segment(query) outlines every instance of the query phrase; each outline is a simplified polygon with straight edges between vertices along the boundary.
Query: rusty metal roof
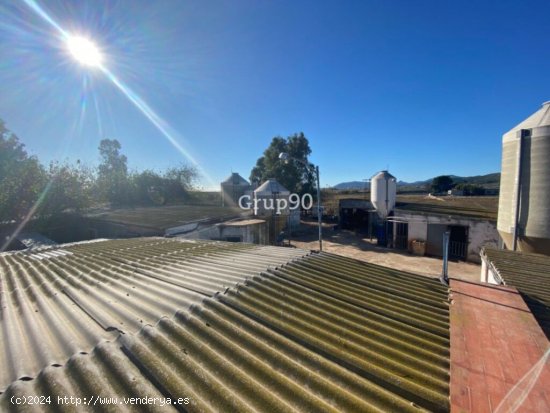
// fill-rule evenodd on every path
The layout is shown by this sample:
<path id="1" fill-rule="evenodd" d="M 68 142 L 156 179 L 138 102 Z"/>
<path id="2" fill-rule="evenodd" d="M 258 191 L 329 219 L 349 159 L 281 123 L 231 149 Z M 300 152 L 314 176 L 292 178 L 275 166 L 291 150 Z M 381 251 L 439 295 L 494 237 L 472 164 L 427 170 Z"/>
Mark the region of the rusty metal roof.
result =
<path id="1" fill-rule="evenodd" d="M 295 249 L 224 243 L 204 243 L 162 239 L 136 239 L 83 244 L 45 250 L 40 257 L 20 252 L 0 255 L 2 282 L 1 358 L 2 390 L 0 410 L 9 409 L 11 396 L 27 394 L 89 398 L 93 396 L 111 397 L 152 397 L 189 398 L 190 404 L 171 408 L 189 411 L 415 411 L 448 411 L 449 361 L 449 313 L 447 288 L 431 279 L 330 254 L 311 254 Z M 118 404 L 115 410 L 132 410 L 137 406 Z M 148 405 L 148 409 L 167 411 L 166 407 Z M 72 407 L 54 405 L 59 410 Z"/>

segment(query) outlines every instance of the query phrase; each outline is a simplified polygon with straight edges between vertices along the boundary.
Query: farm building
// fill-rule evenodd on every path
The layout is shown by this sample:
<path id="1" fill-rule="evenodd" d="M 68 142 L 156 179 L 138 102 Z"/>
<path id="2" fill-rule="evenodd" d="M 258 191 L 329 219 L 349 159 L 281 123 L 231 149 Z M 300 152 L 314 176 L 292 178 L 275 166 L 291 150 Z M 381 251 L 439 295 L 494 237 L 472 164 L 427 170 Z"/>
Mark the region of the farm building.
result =
<path id="1" fill-rule="evenodd" d="M 185 239 L 213 240 L 233 242 L 242 242 L 263 245 L 270 245 L 270 238 L 268 221 L 264 219 L 251 218 L 247 218 L 231 220 L 203 227 L 187 233 L 178 235 L 178 238 Z"/>
<path id="2" fill-rule="evenodd" d="M 469 214 L 464 211 L 453 211 L 443 207 L 435 206 L 428 207 L 415 205 L 396 206 L 393 216 L 389 218 L 393 225 L 393 247 L 412 251 L 414 247 L 422 254 L 439 257 L 443 256 L 443 236 L 446 231 L 450 231 L 449 254 L 450 258 L 460 260 L 475 262 L 480 262 L 479 254 L 483 246 L 498 246 L 499 238 L 495 221 L 475 214 Z M 421 245 L 419 251 L 417 245 Z"/>
<path id="3" fill-rule="evenodd" d="M 373 216 L 376 212 L 375 208 L 369 200 L 361 199 L 340 199 L 338 208 L 339 210 L 339 222 L 342 229 L 353 229 L 366 234 L 372 231 L 371 226 Z"/>
<path id="4" fill-rule="evenodd" d="M 382 171 L 371 178 L 373 188 L 372 201 L 364 199 L 340 199 L 339 204 L 339 221 L 342 228 L 355 230 L 370 237 L 375 237 L 382 246 L 405 250 L 421 255 L 427 255 L 439 257 L 443 256 L 443 236 L 446 231 L 450 232 L 449 254 L 451 259 L 475 262 L 480 262 L 479 254 L 483 245 L 498 246 L 500 238 L 496 226 L 496 210 L 490 207 L 472 205 L 476 199 L 471 197 L 454 197 L 444 198 L 428 197 L 414 202 L 397 200 L 395 185 L 385 184 L 396 179 L 386 171 Z M 386 195 L 388 189 L 391 193 Z"/>
<path id="5" fill-rule="evenodd" d="M 419 254 L 439 257 L 443 256 L 443 235 L 446 231 L 450 231 L 450 257 L 453 259 L 476 262 L 480 262 L 479 253 L 482 247 L 486 245 L 498 246 L 499 239 L 495 221 L 484 216 L 457 210 L 450 210 L 445 207 L 405 203 L 399 203 L 386 219 L 382 220 L 371 203 L 365 200 L 343 199 L 340 202 L 340 224 L 343 229 L 351 229 L 356 230 L 369 237 L 379 237 L 380 235 L 376 228 L 380 228 L 386 220 L 390 225 L 387 230 L 388 237 L 383 245 L 395 248 L 405 250 Z"/>

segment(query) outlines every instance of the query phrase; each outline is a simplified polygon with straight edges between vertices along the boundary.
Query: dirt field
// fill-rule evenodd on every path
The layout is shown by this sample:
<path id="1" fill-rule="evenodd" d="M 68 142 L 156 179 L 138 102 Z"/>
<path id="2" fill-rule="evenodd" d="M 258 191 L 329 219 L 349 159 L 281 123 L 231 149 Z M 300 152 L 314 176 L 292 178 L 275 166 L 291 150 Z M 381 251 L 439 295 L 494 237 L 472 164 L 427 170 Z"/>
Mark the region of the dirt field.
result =
<path id="1" fill-rule="evenodd" d="M 438 258 L 421 257 L 397 250 L 378 247 L 375 240 L 371 242 L 368 238 L 356 235 L 353 231 L 343 230 L 333 230 L 331 225 L 325 224 L 323 230 L 323 250 L 329 252 L 384 266 L 428 276 L 437 277 L 441 275 L 442 269 L 442 260 Z M 298 233 L 291 239 L 291 245 L 299 248 L 319 250 L 317 226 L 315 222 L 303 222 Z M 478 281 L 480 276 L 480 265 L 462 262 L 449 262 L 449 277 L 463 279 L 471 281 Z"/>
<path id="2" fill-rule="evenodd" d="M 460 215 L 496 220 L 498 208 L 498 196 L 470 196 L 466 197 L 456 196 L 446 196 L 440 197 L 430 196 L 426 194 L 397 194 L 397 207 L 403 209 L 414 211 Z M 370 199 L 370 193 L 345 193 L 327 190 L 323 192 L 323 205 L 327 215 L 338 215 L 338 205 L 340 199 Z"/>

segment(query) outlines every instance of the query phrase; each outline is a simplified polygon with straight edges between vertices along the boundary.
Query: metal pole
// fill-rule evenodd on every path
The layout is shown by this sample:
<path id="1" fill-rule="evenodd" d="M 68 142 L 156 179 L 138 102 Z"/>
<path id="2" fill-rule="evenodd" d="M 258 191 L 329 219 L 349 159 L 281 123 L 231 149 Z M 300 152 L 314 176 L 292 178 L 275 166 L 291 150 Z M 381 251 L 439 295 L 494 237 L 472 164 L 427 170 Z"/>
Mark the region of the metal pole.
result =
<path id="1" fill-rule="evenodd" d="M 319 168 L 320 167 L 316 166 L 316 170 L 317 190 L 317 197 L 318 203 L 317 210 L 318 214 L 319 244 L 319 251 L 322 251 L 322 224 L 321 203 L 321 190 L 320 179 Z"/>
<path id="2" fill-rule="evenodd" d="M 448 285 L 448 267 L 449 247 L 450 235 L 450 231 L 446 230 L 443 236 L 443 264 L 442 277 L 444 282 Z"/>

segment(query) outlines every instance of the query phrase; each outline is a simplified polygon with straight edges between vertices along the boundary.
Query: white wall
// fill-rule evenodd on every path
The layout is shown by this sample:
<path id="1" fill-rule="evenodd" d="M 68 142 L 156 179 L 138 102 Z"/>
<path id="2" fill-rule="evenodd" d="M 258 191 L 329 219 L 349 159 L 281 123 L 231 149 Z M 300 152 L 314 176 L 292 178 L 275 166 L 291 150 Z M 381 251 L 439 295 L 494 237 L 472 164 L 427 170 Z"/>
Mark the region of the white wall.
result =
<path id="1" fill-rule="evenodd" d="M 494 267 L 488 262 L 486 257 L 481 256 L 481 264 L 482 262 L 481 268 L 480 281 L 491 284 L 500 285 L 500 277 L 495 274 Z"/>
<path id="2" fill-rule="evenodd" d="M 416 213 L 400 210 L 395 210 L 395 217 L 409 223 L 408 235 L 409 245 L 412 240 L 418 240 L 427 241 L 427 232 L 428 224 L 436 224 L 459 225 L 468 227 L 468 242 L 467 261 L 480 263 L 481 261 L 479 254 L 482 247 L 486 245 L 497 247 L 499 238 L 495 222 L 481 219 L 454 216 L 434 215 Z"/>
<path id="3" fill-rule="evenodd" d="M 416 222 L 412 221 L 414 222 L 409 222 L 408 229 L 408 234 L 409 244 L 413 240 L 427 241 L 427 222 Z"/>

